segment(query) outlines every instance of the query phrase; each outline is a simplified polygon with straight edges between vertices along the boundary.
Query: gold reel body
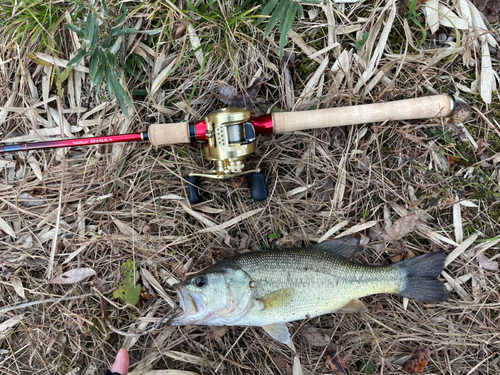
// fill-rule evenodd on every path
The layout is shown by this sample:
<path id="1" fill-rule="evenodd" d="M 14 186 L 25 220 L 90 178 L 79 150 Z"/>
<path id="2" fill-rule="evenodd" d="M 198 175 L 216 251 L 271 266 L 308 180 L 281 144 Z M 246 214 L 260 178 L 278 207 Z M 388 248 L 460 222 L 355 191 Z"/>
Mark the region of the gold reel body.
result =
<path id="1" fill-rule="evenodd" d="M 214 161 L 216 169 L 197 173 L 190 172 L 190 176 L 195 176 L 220 179 L 226 179 L 251 173 L 260 172 L 260 169 L 249 170 L 243 171 L 244 165 L 244 158 L 255 151 L 255 131 L 252 123 L 249 121 L 251 117 L 250 110 L 243 108 L 224 108 L 210 113 L 205 119 L 207 130 L 206 134 L 208 141 L 204 147 L 205 156 L 209 160 Z"/>

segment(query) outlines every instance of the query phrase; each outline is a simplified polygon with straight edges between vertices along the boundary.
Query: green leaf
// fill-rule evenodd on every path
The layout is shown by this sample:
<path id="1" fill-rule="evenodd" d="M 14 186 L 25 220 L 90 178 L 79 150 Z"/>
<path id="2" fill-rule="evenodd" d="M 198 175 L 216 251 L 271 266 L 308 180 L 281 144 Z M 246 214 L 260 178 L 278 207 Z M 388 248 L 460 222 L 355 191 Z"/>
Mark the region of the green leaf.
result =
<path id="1" fill-rule="evenodd" d="M 85 49 L 84 48 L 80 48 L 76 56 L 68 62 L 67 67 L 78 64 L 86 55 L 87 53 Z"/>
<path id="2" fill-rule="evenodd" d="M 122 6 L 121 9 L 123 13 L 122 14 L 117 20 L 114 25 L 113 28 L 115 28 L 122 24 L 125 20 L 129 12 L 125 5 L 122 2 Z"/>
<path id="3" fill-rule="evenodd" d="M 365 374 L 371 374 L 375 372 L 376 371 L 376 367 L 374 363 L 371 361 L 362 360 L 359 365 L 359 367 L 358 367 L 361 372 Z"/>
<path id="4" fill-rule="evenodd" d="M 103 41 L 103 42 L 101 46 L 104 49 L 109 49 L 113 42 L 113 38 L 109 37 L 107 38 Z"/>
<path id="5" fill-rule="evenodd" d="M 289 4 L 289 0 L 281 0 L 280 2 L 274 11 L 266 27 L 264 34 L 264 38 L 268 37 L 270 34 L 272 30 L 277 23 L 284 15 L 284 13 L 287 7 L 285 6 Z"/>
<path id="6" fill-rule="evenodd" d="M 76 33 L 79 37 L 83 37 L 84 35 L 84 34 L 83 30 L 76 27 L 75 25 L 67 23 L 67 27 Z"/>
<path id="7" fill-rule="evenodd" d="M 73 66 L 69 66 L 61 73 L 57 79 L 61 85 L 68 77 L 69 75 L 73 70 L 74 68 Z"/>
<path id="8" fill-rule="evenodd" d="M 136 305 L 139 301 L 141 286 L 140 284 L 134 285 L 139 278 L 139 274 L 133 261 L 129 259 L 121 265 L 121 272 L 123 280 L 120 284 L 118 289 L 113 292 L 113 298 L 122 300 L 123 303 L 127 304 Z"/>
<path id="9" fill-rule="evenodd" d="M 115 97 L 115 94 L 113 86 L 112 88 L 111 75 L 113 74 L 109 68 L 109 67 L 106 63 L 105 68 L 105 75 L 108 91 L 108 93 L 111 98 Z"/>
<path id="10" fill-rule="evenodd" d="M 261 15 L 269 15 L 274 8 L 275 8 L 278 3 L 278 0 L 270 0 L 264 7 L 261 12 Z"/>
<path id="11" fill-rule="evenodd" d="M 304 17 L 304 13 L 302 5 L 300 3 L 296 3 L 298 4 L 298 15 L 299 19 L 303 19 Z"/>
<path id="12" fill-rule="evenodd" d="M 186 157 L 190 156 L 189 155 L 189 153 L 185 150 L 181 148 L 181 149 L 178 150 L 178 152 L 181 156 Z"/>
<path id="13" fill-rule="evenodd" d="M 277 239 L 281 236 L 281 232 L 279 229 L 274 233 L 273 233 L 268 236 L 270 240 L 271 239 Z"/>
<path id="14" fill-rule="evenodd" d="M 108 8 L 105 0 L 102 0 L 102 4 L 104 12 L 106 17 L 109 17 Z"/>
<path id="15" fill-rule="evenodd" d="M 96 75 L 99 65 L 99 51 L 97 48 L 91 56 L 90 59 L 89 74 L 91 81 L 93 81 Z"/>
<path id="16" fill-rule="evenodd" d="M 95 39 L 96 31 L 97 27 L 98 29 L 98 25 L 96 22 L 95 15 L 94 17 L 93 13 L 89 13 L 87 17 L 87 18 L 84 29 L 85 35 L 84 33 L 83 39 L 84 39 L 88 40 L 90 45 L 97 42 L 96 37 Z"/>
<path id="17" fill-rule="evenodd" d="M 362 49 L 365 43 L 368 38 L 369 34 L 369 32 L 364 32 L 362 35 L 362 36 L 361 40 L 355 42 L 355 48 L 358 50 Z"/>
<path id="18" fill-rule="evenodd" d="M 103 64 L 101 64 L 98 69 L 94 78 L 92 81 L 92 85 L 97 87 L 98 92 L 99 91 L 101 86 L 102 81 L 104 76 L 105 70 L 105 68 Z"/>
<path id="19" fill-rule="evenodd" d="M 289 5 L 284 19 L 281 23 L 280 27 L 280 31 L 281 35 L 280 34 L 279 49 L 279 56 L 282 57 L 284 48 L 287 42 L 287 34 L 291 29 L 293 25 L 297 11 L 298 7 L 298 3 L 293 2 Z"/>
<path id="20" fill-rule="evenodd" d="M 135 28 L 114 28 L 112 31 L 111 36 L 119 36 L 125 34 L 139 33 L 140 31 Z"/>
<path id="21" fill-rule="evenodd" d="M 127 92 L 123 88 L 118 79 L 115 73 L 111 71 L 106 71 L 106 77 L 108 85 L 113 92 L 118 102 L 120 107 L 128 119 L 128 111 L 125 102 L 127 102 L 132 108 L 133 104 Z"/>

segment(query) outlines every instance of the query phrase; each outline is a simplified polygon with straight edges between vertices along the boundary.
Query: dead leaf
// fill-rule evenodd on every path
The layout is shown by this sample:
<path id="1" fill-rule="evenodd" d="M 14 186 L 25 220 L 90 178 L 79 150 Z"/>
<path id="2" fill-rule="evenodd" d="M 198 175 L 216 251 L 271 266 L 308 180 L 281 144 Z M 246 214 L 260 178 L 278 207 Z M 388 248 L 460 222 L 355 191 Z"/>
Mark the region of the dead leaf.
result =
<path id="1" fill-rule="evenodd" d="M 25 294 L 24 289 L 22 282 L 19 278 L 14 276 L 15 277 L 12 277 L 10 281 L 16 292 L 20 297 L 24 299 L 25 298 Z"/>
<path id="2" fill-rule="evenodd" d="M 390 257 L 391 262 L 393 263 L 397 263 L 401 261 L 403 257 L 401 253 L 395 255 Z"/>
<path id="3" fill-rule="evenodd" d="M 216 341 L 221 339 L 228 331 L 228 327 L 226 326 L 214 326 L 212 327 L 211 327 L 208 334 L 210 339 Z"/>
<path id="4" fill-rule="evenodd" d="M 7 333 L 6 331 L 11 328 L 14 327 L 21 322 L 24 316 L 23 314 L 20 315 L 9 319 L 1 323 L 0 324 L 0 335 L 7 335 Z"/>
<path id="5" fill-rule="evenodd" d="M 283 63 L 285 68 L 284 71 L 285 83 L 290 86 L 290 83 L 294 81 L 294 79 L 296 71 L 294 61 L 295 63 L 295 53 L 292 52 L 292 53 L 285 51 L 282 60 Z"/>
<path id="6" fill-rule="evenodd" d="M 244 91 L 239 92 L 234 94 L 235 90 L 230 86 L 224 86 L 219 89 L 219 91 L 221 94 L 220 100 L 222 101 L 230 107 L 252 108 L 257 97 L 259 91 L 261 87 L 264 82 L 264 78 L 257 78 L 251 86 Z"/>
<path id="7" fill-rule="evenodd" d="M 301 364 L 300 359 L 298 356 L 294 356 L 293 366 L 292 373 L 294 375 L 303 375 L 302 365 Z"/>
<path id="8" fill-rule="evenodd" d="M 19 195 L 18 200 L 19 203 L 26 207 L 34 207 L 42 205 L 43 205 L 47 202 L 44 199 L 40 198 L 36 198 L 31 195 L 28 193 L 23 193 Z"/>
<path id="9" fill-rule="evenodd" d="M 94 270 L 90 268 L 77 268 L 68 271 L 55 278 L 51 279 L 48 283 L 57 284 L 73 284 L 81 281 L 87 278 L 96 274 Z"/>
<path id="10" fill-rule="evenodd" d="M 332 369 L 335 375 L 348 375 L 349 373 L 347 362 L 345 360 L 343 355 L 334 350 L 327 355 L 327 358 L 328 362 Z"/>
<path id="11" fill-rule="evenodd" d="M 247 234 L 242 232 L 240 235 L 240 243 L 238 247 L 238 250 L 243 250 L 247 248 L 248 242 L 250 238 L 251 237 Z"/>
<path id="12" fill-rule="evenodd" d="M 403 366 L 403 370 L 410 374 L 417 374 L 423 371 L 424 368 L 427 364 L 430 357 L 430 348 L 427 346 L 423 346 L 413 352 L 409 359 L 404 362 Z"/>
<path id="13" fill-rule="evenodd" d="M 14 238 L 16 238 L 16 236 L 15 232 L 8 223 L 1 218 L 0 219 L 0 230 L 4 231 L 5 233 Z"/>
<path id="14" fill-rule="evenodd" d="M 300 333 L 304 336 L 311 346 L 324 346 L 328 345 L 329 341 L 328 337 L 325 335 L 321 334 L 317 328 L 308 324 L 304 324 L 300 331 Z"/>
<path id="15" fill-rule="evenodd" d="M 177 304 L 167 295 L 162 286 L 150 272 L 147 269 L 143 268 L 139 271 L 142 277 L 142 282 L 144 285 L 148 285 L 148 288 L 151 294 L 154 295 L 153 288 L 173 309 Z M 179 281 L 173 280 L 170 284 L 167 279 L 167 282 L 171 285 L 176 283 Z"/>
<path id="16" fill-rule="evenodd" d="M 287 360 L 285 356 L 281 355 L 278 355 L 272 358 L 272 359 L 278 369 L 286 369 L 290 367 Z"/>
<path id="17" fill-rule="evenodd" d="M 331 178 L 327 178 L 325 183 L 316 190 L 316 193 L 319 199 L 324 200 L 330 200 L 332 197 L 334 193 L 334 180 Z"/>
<path id="18" fill-rule="evenodd" d="M 367 236 L 361 233 L 357 233 L 357 234 L 359 237 L 359 245 L 363 247 L 367 246 L 370 241 L 370 237 Z"/>
<path id="19" fill-rule="evenodd" d="M 479 264 L 482 268 L 486 270 L 497 271 L 499 270 L 499 266 L 497 261 L 492 261 L 486 257 L 483 253 L 482 253 L 477 256 L 477 260 Z"/>
<path id="20" fill-rule="evenodd" d="M 174 25 L 172 33 L 172 36 L 174 40 L 178 39 L 184 35 L 186 31 L 187 27 L 187 19 L 182 19 Z"/>
<path id="21" fill-rule="evenodd" d="M 145 299 L 153 299 L 157 296 L 149 285 L 149 288 L 144 285 L 141 286 L 140 296 Z"/>
<path id="22" fill-rule="evenodd" d="M 500 0 L 472 0 L 472 3 L 474 3 L 480 12 L 484 14 L 484 15 L 491 24 L 499 22 L 500 18 Z"/>
<path id="23" fill-rule="evenodd" d="M 448 155 L 448 163 L 451 165 L 456 164 L 465 165 L 465 162 L 461 159 L 457 157 L 452 155 Z"/>
<path id="24" fill-rule="evenodd" d="M 486 150 L 488 146 L 488 141 L 482 138 L 478 138 L 477 143 L 478 147 L 477 154 L 480 158 L 484 153 Z"/>
<path id="25" fill-rule="evenodd" d="M 192 268 L 194 263 L 194 258 L 190 258 L 187 263 L 184 264 L 182 270 L 183 273 L 182 274 L 184 275 L 191 271 Z"/>
<path id="26" fill-rule="evenodd" d="M 415 214 L 410 214 L 399 219 L 394 222 L 391 227 L 385 229 L 381 236 L 385 241 L 394 241 L 398 240 L 402 238 L 413 231 L 419 219 L 419 215 Z"/>

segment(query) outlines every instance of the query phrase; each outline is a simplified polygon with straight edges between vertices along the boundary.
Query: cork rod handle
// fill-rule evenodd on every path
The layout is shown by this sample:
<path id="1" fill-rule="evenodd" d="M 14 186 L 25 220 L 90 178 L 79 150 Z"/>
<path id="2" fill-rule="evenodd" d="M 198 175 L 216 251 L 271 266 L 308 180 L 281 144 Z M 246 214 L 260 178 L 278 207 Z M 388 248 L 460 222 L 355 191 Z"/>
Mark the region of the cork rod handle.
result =
<path id="1" fill-rule="evenodd" d="M 182 123 L 162 124 L 154 124 L 149 126 L 148 131 L 148 136 L 151 143 L 156 146 L 165 145 L 179 144 L 186 143 L 190 143 L 189 128 L 189 122 L 180 122 Z"/>
<path id="2" fill-rule="evenodd" d="M 419 119 L 450 116 L 454 109 L 454 100 L 450 95 L 442 94 L 444 95 L 429 96 L 384 103 L 379 103 L 355 106 L 316 110 L 298 112 L 276 113 L 273 114 L 273 133 L 278 134 L 302 130 L 359 124 L 375 122 L 381 122 L 389 120 L 402 120 Z"/>

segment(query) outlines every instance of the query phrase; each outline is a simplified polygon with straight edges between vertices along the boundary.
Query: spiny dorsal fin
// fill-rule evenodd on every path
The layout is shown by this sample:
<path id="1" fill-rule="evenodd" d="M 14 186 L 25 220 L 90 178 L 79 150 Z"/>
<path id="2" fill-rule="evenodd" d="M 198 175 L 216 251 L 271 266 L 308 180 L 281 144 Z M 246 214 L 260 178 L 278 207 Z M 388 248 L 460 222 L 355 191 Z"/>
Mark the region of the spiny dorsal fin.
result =
<path id="1" fill-rule="evenodd" d="M 290 338 L 290 334 L 287 327 L 286 327 L 285 323 L 273 323 L 275 324 L 266 325 L 262 327 L 272 338 L 284 344 L 289 344 L 291 340 Z"/>
<path id="2" fill-rule="evenodd" d="M 294 292 L 293 288 L 283 288 L 259 298 L 257 301 L 260 301 L 263 305 L 262 310 L 266 310 L 285 306 L 289 305 L 293 298 Z"/>
<path id="3" fill-rule="evenodd" d="M 366 306 L 358 299 L 354 299 L 347 303 L 346 305 L 335 311 L 335 313 L 353 313 L 366 312 L 367 310 Z"/>
<path id="4" fill-rule="evenodd" d="M 362 249 L 357 239 L 349 236 L 346 236 L 341 238 L 327 241 L 313 245 L 311 248 L 315 250 L 322 251 L 327 251 L 332 253 L 338 256 L 350 259 L 359 251 Z"/>

